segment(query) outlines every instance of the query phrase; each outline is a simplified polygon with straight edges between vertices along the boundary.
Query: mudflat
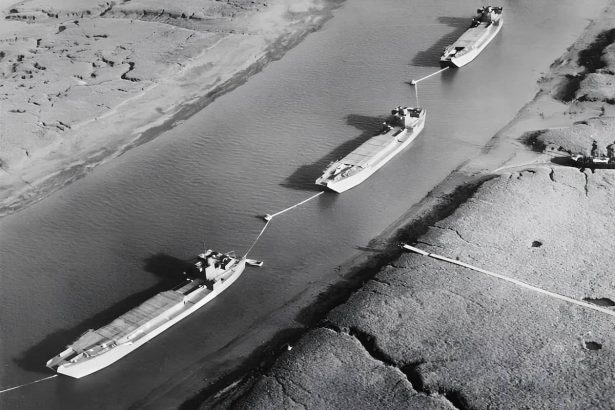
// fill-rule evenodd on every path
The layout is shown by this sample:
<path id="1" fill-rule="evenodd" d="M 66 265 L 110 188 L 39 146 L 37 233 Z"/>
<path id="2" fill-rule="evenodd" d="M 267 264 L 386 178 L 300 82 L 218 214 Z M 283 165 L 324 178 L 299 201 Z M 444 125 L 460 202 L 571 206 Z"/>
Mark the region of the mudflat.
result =
<path id="1" fill-rule="evenodd" d="M 10 213 L 36 201 L 82 176 L 93 167 L 153 138 L 173 125 L 200 110 L 218 96 L 235 88 L 270 61 L 278 58 L 327 19 L 334 2 L 316 0 L 230 1 L 190 1 L 178 3 L 171 1 L 147 1 L 115 2 L 30 0 L 18 3 L 11 0 L 1 0 L 0 8 L 0 105 L 0 215 Z"/>

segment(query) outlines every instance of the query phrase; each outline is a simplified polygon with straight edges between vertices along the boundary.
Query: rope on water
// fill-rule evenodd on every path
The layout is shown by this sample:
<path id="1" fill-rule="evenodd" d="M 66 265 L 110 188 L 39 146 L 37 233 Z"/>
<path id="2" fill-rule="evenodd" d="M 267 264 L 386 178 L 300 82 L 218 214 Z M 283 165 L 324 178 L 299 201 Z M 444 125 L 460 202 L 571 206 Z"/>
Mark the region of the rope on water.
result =
<path id="1" fill-rule="evenodd" d="M 245 252 L 244 258 L 246 258 L 258 241 L 268 226 L 270 221 L 267 221 L 265 225 L 261 230 L 256 239 L 255 239 L 250 247 L 246 253 Z"/>
<path id="2" fill-rule="evenodd" d="M 425 256 L 451 263 L 457 265 L 512 283 L 516 285 L 545 295 L 554 298 L 610 315 L 615 317 L 615 312 L 605 308 L 581 301 L 559 294 L 537 287 L 516 279 L 503 275 L 485 270 L 460 261 L 424 251 L 418 248 L 406 244 L 402 244 L 402 248 L 419 254 Z"/>
<path id="3" fill-rule="evenodd" d="M 414 80 L 414 78 L 411 82 L 411 85 L 417 85 L 418 83 L 419 82 L 436 75 L 448 69 L 450 67 L 448 66 L 447 66 L 433 73 L 423 77 L 417 80 Z"/>
<path id="4" fill-rule="evenodd" d="M 243 258 L 247 258 L 248 255 L 252 250 L 267 228 L 272 218 L 288 211 L 313 199 L 319 196 L 325 192 L 322 191 L 294 205 L 272 215 L 267 214 L 265 218 L 266 222 L 256 238 L 251 245 L 248 250 L 245 254 Z M 0 390 L 0 394 L 4 393 L 24 387 L 47 380 L 52 379 L 58 376 L 58 374 L 54 374 L 54 375 L 37 380 L 27 383 L 2 390 Z"/>
<path id="5" fill-rule="evenodd" d="M 249 254 L 263 234 L 271 221 L 274 217 L 284 213 L 317 197 L 323 194 L 326 191 L 322 191 L 296 204 L 276 213 L 272 214 L 265 214 L 264 218 L 266 222 L 265 226 L 263 227 L 257 237 L 252 244 L 246 253 L 245 252 L 244 259 Z"/>
<path id="6" fill-rule="evenodd" d="M 450 67 L 448 66 L 447 66 L 433 73 L 423 77 L 419 79 L 412 79 L 410 83 L 413 87 L 414 85 L 416 103 L 416 107 L 419 107 L 418 85 L 419 82 L 429 78 L 438 74 L 448 69 Z"/>
<path id="7" fill-rule="evenodd" d="M 322 191 L 318 193 L 296 204 L 276 213 L 272 214 L 266 214 L 263 218 L 267 221 L 269 221 L 274 218 L 274 217 L 284 213 L 313 199 L 323 194 L 326 191 Z"/>
<path id="8" fill-rule="evenodd" d="M 0 394 L 13 390 L 14 390 L 31 385 L 37 383 L 54 378 L 58 376 L 58 374 L 54 374 L 54 375 L 37 380 L 27 383 L 9 388 L 2 390 L 0 390 Z"/>

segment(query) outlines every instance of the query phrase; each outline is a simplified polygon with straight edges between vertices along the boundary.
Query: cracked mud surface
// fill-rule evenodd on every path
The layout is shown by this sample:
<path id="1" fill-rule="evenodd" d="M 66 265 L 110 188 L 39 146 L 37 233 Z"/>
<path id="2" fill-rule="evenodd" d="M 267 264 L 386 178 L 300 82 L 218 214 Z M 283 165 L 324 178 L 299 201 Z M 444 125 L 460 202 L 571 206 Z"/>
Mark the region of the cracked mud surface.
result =
<path id="1" fill-rule="evenodd" d="M 22 208 L 82 176 L 92 168 L 132 147 L 154 138 L 159 129 L 173 127 L 173 117 L 196 112 L 219 96 L 241 84 L 271 61 L 280 57 L 330 17 L 335 1 L 305 0 L 232 1 L 192 0 L 176 3 L 169 0 L 105 2 L 66 0 L 24 0 L 3 8 L 10 0 L 0 3 L 0 190 L 0 216 Z"/>
<path id="2" fill-rule="evenodd" d="M 190 2 L 181 7 L 168 5 L 161 1 L 144 5 L 134 1 L 126 4 L 83 2 L 50 2 L 42 0 L 20 2 L 2 11 L 2 19 L 15 28 L 0 39 L 0 48 L 3 57 L 0 61 L 0 98 L 2 105 L 4 126 L 9 132 L 2 136 L 0 158 L 7 169 L 35 153 L 39 144 L 48 144 L 59 138 L 75 124 L 106 113 L 129 96 L 137 93 L 170 74 L 186 59 L 197 55 L 201 50 L 214 44 L 222 37 L 202 20 L 206 17 L 224 19 L 230 32 L 231 18 L 249 13 L 251 9 L 256 9 L 251 2 L 224 3 L 216 2 Z M 191 16 L 192 27 L 181 27 L 182 13 Z M 156 16 L 154 20 L 145 17 L 149 15 Z"/>

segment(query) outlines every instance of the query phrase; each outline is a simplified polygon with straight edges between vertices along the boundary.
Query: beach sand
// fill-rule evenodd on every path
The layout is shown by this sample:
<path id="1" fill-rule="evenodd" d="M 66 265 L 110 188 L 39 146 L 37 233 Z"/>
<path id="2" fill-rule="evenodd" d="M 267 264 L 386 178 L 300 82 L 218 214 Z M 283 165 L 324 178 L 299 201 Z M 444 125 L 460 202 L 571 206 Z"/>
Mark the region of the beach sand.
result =
<path id="1" fill-rule="evenodd" d="M 28 0 L 19 2 L 2 0 L 0 8 L 0 77 L 0 216 L 13 212 L 39 200 L 84 175 L 95 166 L 120 155 L 127 150 L 147 141 L 203 108 L 217 97 L 243 83 L 270 61 L 277 59 L 331 16 L 330 10 L 338 3 L 324 0 L 220 1 L 186 1 L 179 5 L 171 1 L 133 1 L 120 4 L 115 2 Z"/>
<path id="2" fill-rule="evenodd" d="M 615 338 L 612 334 L 615 298 L 611 256 L 615 249 L 610 238 L 615 227 L 615 170 L 575 168 L 569 159 L 570 154 L 588 154 L 595 140 L 600 150 L 613 143 L 615 63 L 615 2 L 602 13 L 539 81 L 539 92 L 491 141 L 480 156 L 461 166 L 373 243 L 386 251 L 363 272 L 349 298 L 329 311 L 317 325 L 271 363 L 261 366 L 226 390 L 201 398 L 200 408 L 477 408 L 615 408 L 612 368 L 615 362 Z M 590 305 L 606 309 L 606 313 L 555 298 L 456 265 L 399 250 L 399 242 L 409 242 L 422 249 L 483 268 Z"/>

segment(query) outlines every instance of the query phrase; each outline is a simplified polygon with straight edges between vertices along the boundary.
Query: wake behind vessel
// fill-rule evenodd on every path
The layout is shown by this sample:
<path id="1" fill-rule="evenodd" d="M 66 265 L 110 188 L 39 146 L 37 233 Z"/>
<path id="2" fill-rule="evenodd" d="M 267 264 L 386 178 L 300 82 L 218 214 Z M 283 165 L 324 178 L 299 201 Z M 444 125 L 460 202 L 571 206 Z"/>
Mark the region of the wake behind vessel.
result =
<path id="1" fill-rule="evenodd" d="M 476 58 L 498 33 L 503 25 L 502 11 L 502 7 L 486 6 L 477 10 L 478 15 L 473 18 L 470 28 L 459 37 L 453 44 L 446 47 L 440 61 L 442 67 L 452 66 L 453 67 L 461 67 L 467 64 Z"/>
<path id="2" fill-rule="evenodd" d="M 202 307 L 235 282 L 244 271 L 246 264 L 256 264 L 260 263 L 244 258 L 238 259 L 233 252 L 223 253 L 208 250 L 204 253 L 199 255 L 194 266 L 196 271 L 195 277 L 187 280 L 174 289 L 161 292 L 108 324 L 96 330 L 88 330 L 62 352 L 47 362 L 46 366 L 62 374 L 77 378 L 81 378 L 108 366 L 134 350 Z"/>
<path id="3" fill-rule="evenodd" d="M 343 192 L 361 183 L 384 165 L 414 140 L 424 127 L 426 112 L 423 108 L 399 107 L 393 110 L 391 119 L 383 124 L 383 128 L 381 132 L 364 143 L 345 157 L 330 164 L 321 177 L 316 180 L 316 184 L 324 186 L 339 193 Z"/>

